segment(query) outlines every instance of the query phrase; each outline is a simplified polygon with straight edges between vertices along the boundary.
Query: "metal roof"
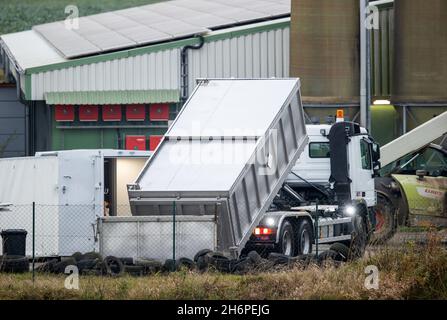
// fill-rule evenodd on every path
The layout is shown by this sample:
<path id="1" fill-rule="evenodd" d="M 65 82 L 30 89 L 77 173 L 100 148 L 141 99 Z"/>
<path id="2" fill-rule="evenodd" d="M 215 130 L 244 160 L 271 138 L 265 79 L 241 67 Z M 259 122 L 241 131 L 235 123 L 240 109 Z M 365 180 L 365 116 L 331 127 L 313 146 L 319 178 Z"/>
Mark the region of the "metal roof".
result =
<path id="1" fill-rule="evenodd" d="M 138 46 L 146 44 L 158 43 L 186 37 L 196 34 L 203 34 L 219 28 L 279 17 L 290 14 L 290 0 L 174 0 L 164 2 L 99 14 L 79 18 L 79 29 L 67 29 L 64 21 L 55 22 L 34 26 L 33 30 L 37 32 L 59 51 L 66 58 L 72 58 Z"/>
<path id="2" fill-rule="evenodd" d="M 23 70 L 44 65 L 58 63 L 66 61 L 66 59 L 60 56 L 57 51 L 55 51 L 53 47 L 38 34 L 31 30 L 8 34 L 1 36 L 0 45 L 2 41 L 7 46 L 1 45 L 6 50 L 8 50 L 19 68 Z"/>
<path id="3" fill-rule="evenodd" d="M 60 104 L 61 105 L 86 105 L 97 104 L 101 105 L 108 104 L 134 104 L 151 103 L 178 102 L 180 94 L 178 90 L 127 90 L 125 91 L 86 91 L 64 92 L 49 92 L 45 93 L 45 99 L 47 104 L 52 105 Z"/>

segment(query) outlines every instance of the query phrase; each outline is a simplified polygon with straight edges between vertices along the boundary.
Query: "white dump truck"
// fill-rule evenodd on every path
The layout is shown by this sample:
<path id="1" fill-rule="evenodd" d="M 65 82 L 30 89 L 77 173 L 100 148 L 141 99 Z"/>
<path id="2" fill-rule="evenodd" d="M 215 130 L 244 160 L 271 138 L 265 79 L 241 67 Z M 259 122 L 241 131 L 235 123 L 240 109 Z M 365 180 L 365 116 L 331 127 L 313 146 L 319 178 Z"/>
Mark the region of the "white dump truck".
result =
<path id="1" fill-rule="evenodd" d="M 201 79 L 193 93 L 134 183 L 129 185 L 128 192 L 133 217 L 107 217 L 101 220 L 100 231 L 103 253 L 127 257 L 131 249 L 134 257 L 146 257 L 164 260 L 174 256 L 192 258 L 201 248 L 220 251 L 236 257 L 249 250 L 273 250 L 292 256 L 312 252 L 312 243 L 328 243 L 343 242 L 363 248 L 373 227 L 369 222 L 369 214 L 375 204 L 374 177 L 379 165 L 379 149 L 366 131 L 357 124 L 338 119 L 336 124 L 306 126 L 301 101 L 299 79 Z M 118 236 L 118 230 L 128 230 L 129 237 Z"/>

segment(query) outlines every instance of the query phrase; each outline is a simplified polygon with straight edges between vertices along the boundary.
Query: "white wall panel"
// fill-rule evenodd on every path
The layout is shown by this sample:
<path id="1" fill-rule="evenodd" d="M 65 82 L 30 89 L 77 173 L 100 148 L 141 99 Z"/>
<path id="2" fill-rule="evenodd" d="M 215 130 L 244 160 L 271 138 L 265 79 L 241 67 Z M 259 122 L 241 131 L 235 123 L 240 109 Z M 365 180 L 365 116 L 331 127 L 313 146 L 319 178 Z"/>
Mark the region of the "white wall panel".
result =
<path id="1" fill-rule="evenodd" d="M 84 91 L 127 90 L 176 89 L 180 89 L 180 49 L 176 48 L 124 58 L 32 74 L 31 78 L 32 88 L 32 100 L 44 100 L 44 92 Z M 259 32 L 205 43 L 201 50 L 189 50 L 189 91 L 194 90 L 196 78 L 228 78 L 287 77 L 289 73 L 289 27 Z"/>

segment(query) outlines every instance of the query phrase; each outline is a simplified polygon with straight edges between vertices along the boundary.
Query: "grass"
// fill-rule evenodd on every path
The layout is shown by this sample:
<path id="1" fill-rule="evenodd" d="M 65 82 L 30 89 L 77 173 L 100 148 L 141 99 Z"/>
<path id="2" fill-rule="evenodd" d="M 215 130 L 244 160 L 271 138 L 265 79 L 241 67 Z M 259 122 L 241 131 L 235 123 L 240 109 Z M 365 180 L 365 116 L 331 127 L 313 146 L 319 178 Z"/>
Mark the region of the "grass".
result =
<path id="1" fill-rule="evenodd" d="M 34 25 L 60 20 L 64 20 L 67 16 L 64 9 L 68 5 L 76 5 L 79 9 L 80 16 L 88 15 L 108 11 L 115 10 L 142 5 L 158 2 L 164 0 L 104 0 L 100 1 L 82 0 L 0 0 L 0 35 L 8 33 L 21 31 L 30 29 Z"/>
<path id="2" fill-rule="evenodd" d="M 167 274 L 159 274 L 143 277 L 130 277 L 114 278 L 87 276 L 80 276 L 80 290 L 64 290 L 64 276 L 38 275 L 34 286 L 29 274 L 18 275 L 0 274 L 0 299 L 447 299 L 447 251 L 439 245 L 439 239 L 432 238 L 427 245 L 421 246 L 409 243 L 400 248 L 383 248 L 358 261 L 337 268 L 330 266 L 323 268 L 313 266 L 303 270 L 298 268 L 276 272 L 244 275 L 230 275 L 213 272 L 202 274 L 186 271 Z M 376 265 L 379 271 L 379 290 L 367 290 L 364 285 L 366 275 L 365 267 L 369 265 Z"/>

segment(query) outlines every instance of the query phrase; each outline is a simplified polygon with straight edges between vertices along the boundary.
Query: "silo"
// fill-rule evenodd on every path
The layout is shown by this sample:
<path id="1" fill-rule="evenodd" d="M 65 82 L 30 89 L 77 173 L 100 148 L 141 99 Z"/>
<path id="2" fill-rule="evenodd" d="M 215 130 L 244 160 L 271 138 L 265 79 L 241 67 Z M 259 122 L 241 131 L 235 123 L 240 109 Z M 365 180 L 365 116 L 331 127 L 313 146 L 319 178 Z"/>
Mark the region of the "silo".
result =
<path id="1" fill-rule="evenodd" d="M 335 113 L 335 109 L 329 107 L 346 107 L 345 112 L 350 119 L 358 112 L 360 85 L 360 56 L 359 52 L 360 40 L 359 11 L 359 0 L 339 0 L 335 1 L 321 0 L 292 0 L 291 27 L 291 76 L 296 76 L 302 78 L 302 88 L 303 102 L 306 107 L 306 111 L 309 116 L 317 116 L 323 121 L 322 117 Z"/>
<path id="2" fill-rule="evenodd" d="M 436 103 L 447 103 L 447 1 L 443 0 L 395 0 L 395 27 L 394 76 L 392 90 L 392 103 L 399 105 L 432 105 Z"/>

